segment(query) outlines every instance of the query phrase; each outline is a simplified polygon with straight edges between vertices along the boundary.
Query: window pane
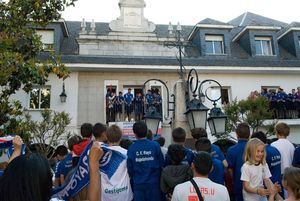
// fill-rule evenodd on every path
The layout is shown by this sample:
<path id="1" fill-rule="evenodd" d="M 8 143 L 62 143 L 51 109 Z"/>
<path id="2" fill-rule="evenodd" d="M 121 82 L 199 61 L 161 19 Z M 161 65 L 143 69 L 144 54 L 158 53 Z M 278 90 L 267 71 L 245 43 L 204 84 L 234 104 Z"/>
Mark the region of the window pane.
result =
<path id="1" fill-rule="evenodd" d="M 224 53 L 223 48 L 223 42 L 221 41 L 214 41 L 215 53 L 216 54 L 223 54 Z"/>
<path id="2" fill-rule="evenodd" d="M 211 41 L 206 41 L 206 53 L 211 54 L 215 53 L 213 51 L 213 42 Z"/>
<path id="3" fill-rule="evenodd" d="M 260 40 L 256 40 L 255 43 L 256 55 L 262 55 L 261 42 Z"/>
<path id="4" fill-rule="evenodd" d="M 33 89 L 30 93 L 30 109 L 39 109 L 39 89 Z"/>
<path id="5" fill-rule="evenodd" d="M 264 40 L 263 42 L 262 40 L 263 54 L 264 55 L 272 55 L 271 46 L 270 41 Z"/>
<path id="6" fill-rule="evenodd" d="M 45 89 L 47 88 L 43 89 L 41 89 L 41 109 L 45 109 L 50 108 L 50 94 L 51 96 L 50 91 L 50 89 L 49 88 Z"/>

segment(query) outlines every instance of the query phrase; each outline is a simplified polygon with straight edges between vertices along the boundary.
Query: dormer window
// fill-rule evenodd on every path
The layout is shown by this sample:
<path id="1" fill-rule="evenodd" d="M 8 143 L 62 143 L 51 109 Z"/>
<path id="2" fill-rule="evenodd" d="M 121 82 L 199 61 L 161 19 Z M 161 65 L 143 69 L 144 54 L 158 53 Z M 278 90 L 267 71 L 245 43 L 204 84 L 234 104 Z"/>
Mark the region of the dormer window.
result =
<path id="1" fill-rule="evenodd" d="M 206 53 L 207 54 L 224 54 L 224 39 L 223 35 L 205 35 Z"/>
<path id="2" fill-rule="evenodd" d="M 43 45 L 43 50 L 46 51 L 53 51 L 54 49 L 54 30 L 37 30 L 37 33 L 40 37 L 41 35 L 41 41 Z"/>
<path id="3" fill-rule="evenodd" d="M 261 56 L 271 56 L 273 55 L 272 46 L 272 38 L 270 37 L 255 37 L 255 45 L 256 55 Z"/>

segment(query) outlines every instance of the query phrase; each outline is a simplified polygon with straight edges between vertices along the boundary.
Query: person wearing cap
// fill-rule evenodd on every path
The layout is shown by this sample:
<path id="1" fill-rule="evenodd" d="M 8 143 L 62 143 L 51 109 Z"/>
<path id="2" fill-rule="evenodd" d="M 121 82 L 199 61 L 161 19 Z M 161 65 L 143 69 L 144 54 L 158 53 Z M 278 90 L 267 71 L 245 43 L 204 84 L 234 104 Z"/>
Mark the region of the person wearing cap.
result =
<path id="1" fill-rule="evenodd" d="M 129 88 L 127 93 L 124 95 L 125 109 L 128 120 L 129 121 L 131 121 L 132 107 L 133 98 L 134 98 L 132 93 L 131 95 L 131 88 Z"/>

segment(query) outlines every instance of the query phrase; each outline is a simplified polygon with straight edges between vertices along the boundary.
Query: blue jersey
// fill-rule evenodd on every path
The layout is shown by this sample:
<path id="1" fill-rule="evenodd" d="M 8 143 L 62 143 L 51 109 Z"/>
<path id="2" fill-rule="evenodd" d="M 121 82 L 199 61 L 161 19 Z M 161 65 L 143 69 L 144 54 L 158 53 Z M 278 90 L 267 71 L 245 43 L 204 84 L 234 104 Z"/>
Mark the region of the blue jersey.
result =
<path id="1" fill-rule="evenodd" d="M 55 178 L 60 178 L 60 177 L 62 174 L 65 178 L 69 172 L 72 168 L 72 154 L 68 154 L 63 160 L 58 163 L 55 171 Z"/>
<path id="2" fill-rule="evenodd" d="M 3 175 L 4 171 L 2 170 L 0 170 L 0 177 Z"/>
<path id="3" fill-rule="evenodd" d="M 133 94 L 129 93 L 126 93 L 124 96 L 125 103 L 127 104 L 131 104 L 133 100 Z"/>
<path id="4" fill-rule="evenodd" d="M 296 167 L 300 167 L 300 147 L 297 147 L 294 152 L 294 155 L 292 165 Z"/>
<path id="5" fill-rule="evenodd" d="M 154 98 L 152 94 L 146 94 L 145 98 L 146 96 L 146 103 L 150 105 L 153 104 Z"/>
<path id="6" fill-rule="evenodd" d="M 247 142 L 247 140 L 239 140 L 237 144 L 233 146 L 230 147 L 227 152 L 227 156 L 228 168 L 232 169 L 233 171 L 233 181 L 234 193 L 237 194 L 242 194 L 242 190 L 243 188 L 241 179 L 240 181 L 241 175 L 241 167 L 242 167 L 244 163 L 243 156 L 244 152 Z"/>
<path id="7" fill-rule="evenodd" d="M 213 165 L 213 169 L 211 173 L 210 171 L 208 178 L 209 177 L 210 180 L 214 182 L 219 184 L 224 185 L 224 168 L 223 163 L 219 160 L 215 158 L 212 158 Z"/>
<path id="8" fill-rule="evenodd" d="M 281 101 L 285 101 L 287 98 L 288 97 L 286 93 L 284 92 L 278 92 L 276 95 L 277 100 Z"/>
<path id="9" fill-rule="evenodd" d="M 128 157 L 127 162 L 128 172 L 131 179 L 133 180 L 133 184 L 135 185 L 152 184 L 159 185 L 161 172 L 163 165 L 164 159 L 161 150 L 160 146 L 157 142 L 146 139 L 141 139 L 143 140 L 138 140 L 129 147 L 127 154 Z"/>
<path id="10" fill-rule="evenodd" d="M 181 163 L 184 164 L 186 164 L 191 165 L 194 159 L 194 152 L 190 149 L 184 147 L 185 155 L 185 157 Z M 169 155 L 167 154 L 166 153 L 164 166 L 171 165 L 172 163 Z"/>
<path id="11" fill-rule="evenodd" d="M 266 148 L 266 161 L 268 165 L 272 176 L 270 179 L 271 179 L 273 183 L 277 183 L 275 182 L 281 183 L 281 157 L 280 153 L 276 148 L 269 145 L 267 145 Z"/>
<path id="12" fill-rule="evenodd" d="M 216 144 L 211 144 L 211 155 L 212 157 L 217 159 L 221 161 L 222 163 L 223 161 L 224 159 L 225 161 L 225 157 L 223 153 L 219 147 L 220 146 L 214 145 Z"/>

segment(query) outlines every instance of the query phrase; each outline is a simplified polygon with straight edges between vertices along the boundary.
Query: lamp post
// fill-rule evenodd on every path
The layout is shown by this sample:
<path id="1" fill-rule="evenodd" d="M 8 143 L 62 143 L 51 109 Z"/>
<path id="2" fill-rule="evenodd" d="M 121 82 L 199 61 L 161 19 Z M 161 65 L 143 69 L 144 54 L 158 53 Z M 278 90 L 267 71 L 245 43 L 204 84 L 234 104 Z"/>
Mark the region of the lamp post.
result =
<path id="1" fill-rule="evenodd" d="M 62 86 L 63 89 L 61 95 L 60 93 L 60 97 L 61 103 L 65 103 L 66 101 L 67 96 L 65 92 L 65 84 L 63 81 L 63 88 Z"/>

